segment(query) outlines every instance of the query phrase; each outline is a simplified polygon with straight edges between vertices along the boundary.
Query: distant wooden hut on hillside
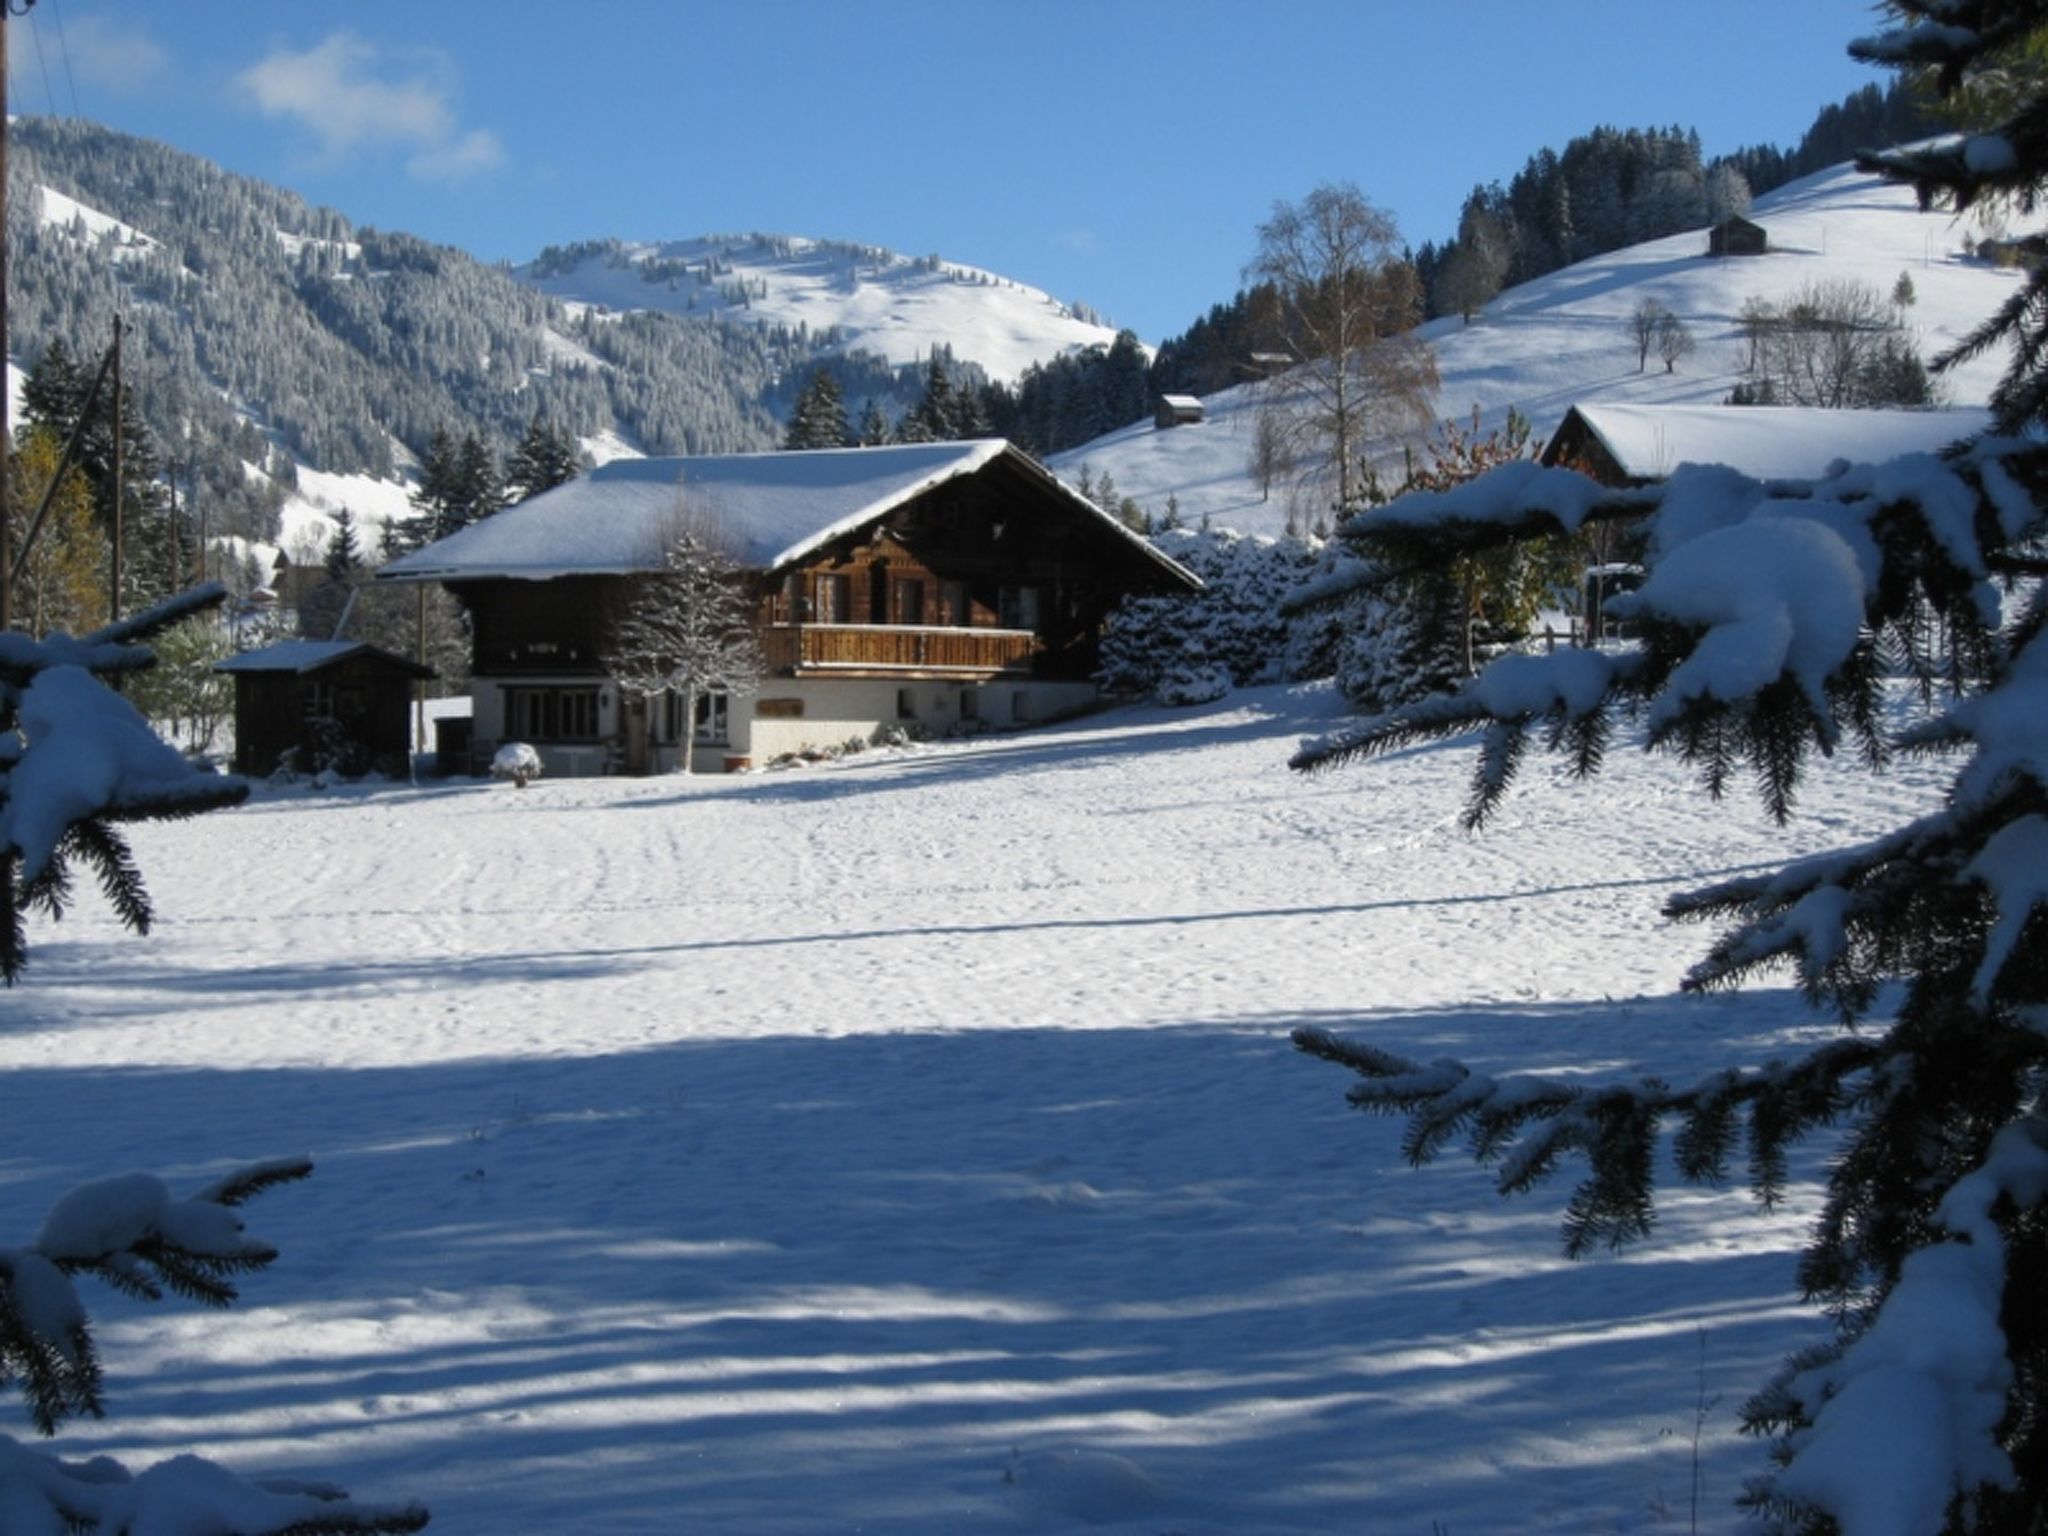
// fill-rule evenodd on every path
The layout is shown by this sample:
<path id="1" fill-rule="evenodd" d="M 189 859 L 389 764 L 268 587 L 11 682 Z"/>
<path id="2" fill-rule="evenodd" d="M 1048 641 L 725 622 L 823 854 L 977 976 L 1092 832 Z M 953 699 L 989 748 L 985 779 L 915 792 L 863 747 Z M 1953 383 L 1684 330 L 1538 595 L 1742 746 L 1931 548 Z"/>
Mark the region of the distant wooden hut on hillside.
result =
<path id="1" fill-rule="evenodd" d="M 1163 430 L 1183 425 L 1201 423 L 1205 418 L 1205 409 L 1201 400 L 1193 395 L 1168 394 L 1161 396 L 1155 412 L 1155 428 Z"/>
<path id="2" fill-rule="evenodd" d="M 1768 236 L 1763 227 L 1740 215 L 1730 215 L 1712 226 L 1709 232 L 1709 255 L 1717 257 L 1734 256 L 1760 256 L 1768 253 Z"/>

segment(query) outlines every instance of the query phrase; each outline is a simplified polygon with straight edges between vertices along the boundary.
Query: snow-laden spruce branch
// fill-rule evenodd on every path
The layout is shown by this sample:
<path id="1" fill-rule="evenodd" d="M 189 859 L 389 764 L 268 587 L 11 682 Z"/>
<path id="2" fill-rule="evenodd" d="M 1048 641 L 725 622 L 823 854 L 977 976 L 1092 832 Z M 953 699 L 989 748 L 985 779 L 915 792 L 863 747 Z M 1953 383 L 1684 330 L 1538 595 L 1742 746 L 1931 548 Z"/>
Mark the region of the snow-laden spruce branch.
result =
<path id="1" fill-rule="evenodd" d="M 128 927 L 146 930 L 151 912 L 141 876 L 115 823 L 188 816 L 234 804 L 248 793 L 245 783 L 195 768 L 155 735 L 141 715 L 103 680 L 153 665 L 147 639 L 223 600 L 224 590 L 213 584 L 80 638 L 0 633 L 0 978 L 16 982 L 27 955 L 25 916 L 31 909 L 60 916 L 71 895 L 70 866 L 80 860 L 95 870 L 105 896 Z M 105 1413 L 105 1377 L 77 1280 L 88 1275 L 138 1300 L 177 1297 L 220 1308 L 237 1300 L 237 1281 L 274 1263 L 278 1250 L 246 1232 L 239 1210 L 256 1195 L 311 1174 L 310 1159 L 293 1157 L 246 1166 L 181 1199 L 154 1176 L 137 1172 L 82 1185 L 56 1201 L 32 1243 L 0 1250 L 0 1389 L 18 1389 L 35 1429 L 49 1436 L 71 1418 Z M 248 1479 L 194 1455 L 175 1457 L 134 1474 L 108 1457 L 72 1463 L 0 1435 L 0 1532 L 137 1536 L 194 1531 L 273 1536 L 415 1531 L 428 1522 L 420 1505 L 360 1505 L 326 1484 Z"/>
<path id="2" fill-rule="evenodd" d="M 153 917 L 146 890 L 118 823 L 187 817 L 238 803 L 248 795 L 245 781 L 196 768 L 159 738 L 138 712 L 104 680 L 137 673 L 155 664 L 145 640 L 223 601 L 226 589 L 213 582 L 80 638 L 56 634 L 39 640 L 17 632 L 0 633 L 0 981 L 16 981 L 27 959 L 27 915 L 62 916 L 72 897 L 72 865 L 81 863 L 93 872 L 106 899 L 129 928 L 145 932 Z"/>
<path id="3" fill-rule="evenodd" d="M 1465 820 L 1481 826 L 1511 785 L 1529 732 L 1542 727 L 1551 750 L 1569 750 L 1580 773 L 1596 771 L 1618 715 L 1646 719 L 1648 747 L 1676 751 L 1717 799 L 1745 764 L 1774 817 L 1789 816 L 1809 749 L 1828 756 L 1849 739 L 1874 766 L 1889 752 L 1879 724 L 1879 691 L 1887 655 L 1917 659 L 1929 682 L 1983 683 L 1997 664 L 2001 555 L 2040 539 L 2035 493 L 2048 477 L 2048 454 L 2022 439 L 1986 441 L 1951 458 L 1914 454 L 1885 465 L 1842 466 L 1816 481 L 1757 481 L 1718 466 L 1683 466 L 1661 485 L 1614 493 L 1571 471 L 1517 463 L 1457 489 L 1402 498 L 1349 524 L 1346 537 L 1371 555 L 1323 585 L 1319 602 L 1386 578 L 1384 572 L 1429 568 L 1515 540 L 1574 534 L 1593 520 L 1632 520 L 1645 530 L 1647 575 L 1639 591 L 1610 598 L 1607 615 L 1639 627 L 1643 645 L 1624 654 L 1577 649 L 1497 660 L 1456 696 L 1427 699 L 1304 745 L 1292 766 L 1320 769 L 1484 728 L 1487 741 Z M 1930 626 L 1951 637 L 1957 678 L 1934 675 L 1925 636 Z"/>
<path id="4" fill-rule="evenodd" d="M 1589 1173 L 1568 1203 L 1561 1232 L 1566 1253 L 1577 1258 L 1600 1246 L 1615 1250 L 1649 1235 L 1654 1224 L 1654 1152 L 1659 1137 L 1672 1127 L 1677 1170 L 1689 1182 L 1723 1183 L 1738 1139 L 1747 1139 L 1749 1187 L 1767 1207 L 1783 1197 L 1789 1147 L 1801 1134 L 1838 1116 L 1882 1056 L 1875 1044 L 1856 1040 L 1837 1041 L 1795 1062 L 1720 1072 L 1686 1088 L 1674 1088 L 1655 1078 L 1590 1088 L 1584 1081 L 1525 1074 L 1490 1077 L 1449 1059 L 1422 1063 L 1319 1027 L 1301 1027 L 1291 1036 L 1298 1050 L 1353 1070 L 1361 1079 L 1346 1095 L 1354 1106 L 1374 1113 L 1409 1116 L 1401 1151 L 1412 1166 L 1426 1166 L 1462 1137 L 1473 1159 L 1496 1170 L 1502 1195 L 1527 1194 L 1573 1157 L 1585 1160 Z"/>
<path id="5" fill-rule="evenodd" d="M 278 1257 L 276 1248 L 248 1234 L 238 1212 L 249 1200 L 273 1187 L 310 1176 L 311 1160 L 297 1156 L 249 1165 L 182 1199 L 151 1175 L 132 1174 L 78 1186 L 51 1207 L 35 1240 L 23 1248 L 0 1248 L 0 1384 L 19 1388 L 35 1428 L 48 1436 L 71 1417 L 104 1415 L 105 1384 L 85 1305 L 73 1282 L 90 1275 L 133 1297 L 157 1301 L 167 1293 L 221 1308 L 237 1299 L 236 1280 L 266 1267 Z M 175 1457 L 134 1475 L 105 1457 L 84 1464 L 64 1461 L 0 1434 L 0 1530 L 122 1532 L 216 1530 L 267 1536 L 320 1532 L 408 1532 L 424 1527 L 428 1514 L 416 1505 L 381 1507 L 356 1503 L 330 1484 L 248 1480 L 198 1456 Z"/>
<path id="6" fill-rule="evenodd" d="M 1747 1427 L 1772 1437 L 1779 1469 L 1744 1496 L 1780 1530 L 1894 1536 L 1945 1528 L 2037 1529 L 2048 1514 L 2048 1331 L 2035 1280 L 2048 1260 L 2048 589 L 2039 576 L 2048 542 L 2048 290 L 2002 322 L 2017 339 L 2000 437 L 1880 464 L 1839 464 L 1812 481 L 1758 482 L 1721 467 L 1682 466 L 1661 484 L 1617 493 L 1567 471 L 1517 464 L 1450 491 L 1403 497 L 1346 525 L 1351 560 L 1311 595 L 1319 602 L 1521 541 L 1567 537 L 1597 521 L 1626 528 L 1644 572 L 1639 588 L 1607 606 L 1636 636 L 1626 647 L 1501 657 L 1461 687 L 1304 744 L 1293 765 L 1315 771 L 1458 735 L 1479 739 L 1465 822 L 1476 829 L 1503 803 L 1530 749 L 1563 755 L 1578 778 L 1594 779 L 1622 729 L 1692 765 L 1717 800 L 1745 772 L 1774 818 L 1791 816 L 1804 776 L 1826 759 L 1876 772 L 1900 752 L 1953 754 L 1958 763 L 1944 804 L 1864 844 L 1672 898 L 1666 915 L 1724 925 L 1684 985 L 1706 991 L 1789 966 L 1813 1004 L 1835 1010 L 1855 1030 L 1780 1063 L 1736 1063 L 1688 1086 L 1476 1074 L 1457 1062 L 1423 1063 L 1319 1029 L 1297 1033 L 1300 1049 L 1355 1072 L 1354 1105 L 1407 1118 L 1404 1154 L 1425 1163 L 1462 1139 L 1509 1195 L 1529 1191 L 1570 1163 L 1583 1171 L 1563 1211 L 1564 1246 L 1576 1255 L 1645 1238 L 1654 1225 L 1657 1148 L 1668 1138 L 1681 1177 L 1718 1183 L 1743 1145 L 1750 1190 L 1768 1204 L 1787 1188 L 1790 1148 L 1825 1127 L 1838 1133 L 1825 1197 L 1799 1270 L 1800 1290 L 1837 1320 L 1834 1341 L 1797 1358 L 1743 1410 Z M 1916 679 L 1935 717 L 1897 734 L 1884 725 L 1887 680 Z M 2034 186 L 2048 179 L 2048 133 L 2033 157 Z M 1983 8 L 1946 0 L 1945 17 Z M 2048 25 L 2048 4 L 2021 7 Z"/>

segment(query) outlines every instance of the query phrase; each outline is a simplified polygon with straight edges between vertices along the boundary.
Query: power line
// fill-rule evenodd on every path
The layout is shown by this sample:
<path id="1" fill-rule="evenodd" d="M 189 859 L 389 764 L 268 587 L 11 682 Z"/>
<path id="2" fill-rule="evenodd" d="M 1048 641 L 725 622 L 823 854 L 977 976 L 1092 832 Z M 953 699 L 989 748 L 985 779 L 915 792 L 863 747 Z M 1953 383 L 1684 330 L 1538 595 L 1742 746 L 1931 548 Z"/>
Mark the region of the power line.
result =
<path id="1" fill-rule="evenodd" d="M 50 81 L 40 30 L 32 14 L 28 17 L 30 30 L 35 49 L 39 72 L 44 83 L 46 100 L 51 116 L 57 116 L 57 107 Z"/>
<path id="2" fill-rule="evenodd" d="M 67 81 L 67 88 L 71 103 L 72 115 L 75 119 L 81 115 L 62 17 L 63 13 L 62 5 L 53 0 L 49 11 L 56 23 L 59 42 L 59 51 Z"/>

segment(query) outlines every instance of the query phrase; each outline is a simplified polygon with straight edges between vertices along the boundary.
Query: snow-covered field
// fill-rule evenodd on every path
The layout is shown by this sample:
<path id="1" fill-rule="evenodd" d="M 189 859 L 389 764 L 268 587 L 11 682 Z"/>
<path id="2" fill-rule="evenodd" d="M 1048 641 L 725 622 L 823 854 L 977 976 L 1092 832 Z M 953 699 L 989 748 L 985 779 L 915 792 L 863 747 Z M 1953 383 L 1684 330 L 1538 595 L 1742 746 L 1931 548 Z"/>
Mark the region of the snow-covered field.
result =
<path id="1" fill-rule="evenodd" d="M 1743 799 L 1712 809 L 1676 766 L 1622 752 L 1590 792 L 1539 760 L 1485 837 L 1456 829 L 1468 756 L 1450 747 L 1310 780 L 1283 763 L 1337 708 L 1324 688 L 1245 691 L 1199 711 L 1126 710 L 1043 731 L 751 777 L 264 791 L 245 809 L 138 832 L 160 926 L 136 941 L 93 904 L 37 933 L 29 977 L 0 1010 L 9 1133 L 0 1167 L 0 1240 L 26 1239 L 55 1195 L 85 1178 L 148 1167 L 186 1188 L 232 1162 L 310 1150 L 319 1174 L 256 1205 L 251 1226 L 285 1250 L 233 1315 L 95 1296 L 112 1412 L 58 1442 L 148 1460 L 193 1447 L 244 1469 L 331 1476 L 372 1498 L 420 1497 L 452 1532 L 1325 1532 L 1688 1531 L 1699 1424 L 1700 1531 L 1746 1529 L 1729 1505 L 1760 1449 L 1733 1436 L 1735 1407 L 1785 1352 L 1823 1331 L 1792 1299 L 1793 1254 L 1813 1190 L 1763 1216 L 1738 1192 L 1673 1192 L 1654 1243 L 1618 1259 L 1567 1263 L 1555 1245 L 1563 1187 L 1508 1205 L 1470 1165 L 1405 1169 L 1394 1125 L 1347 1110 L 1343 1075 L 1290 1051 L 1291 1025 L 1330 1023 L 1417 1054 L 1603 1076 L 1763 1059 L 1816 1027 L 1787 991 L 1677 1001 L 1667 994 L 1707 935 L 1655 919 L 1669 890 L 1878 829 L 1933 796 L 1939 767 L 1824 775 L 1786 832 Z"/>

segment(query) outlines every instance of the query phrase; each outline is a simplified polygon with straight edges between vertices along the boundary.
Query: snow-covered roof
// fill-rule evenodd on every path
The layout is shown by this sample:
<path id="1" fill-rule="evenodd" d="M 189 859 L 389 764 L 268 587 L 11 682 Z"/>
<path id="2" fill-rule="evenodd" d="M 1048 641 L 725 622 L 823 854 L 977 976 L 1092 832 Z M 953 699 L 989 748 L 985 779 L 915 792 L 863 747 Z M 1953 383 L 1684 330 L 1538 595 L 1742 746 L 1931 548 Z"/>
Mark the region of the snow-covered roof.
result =
<path id="1" fill-rule="evenodd" d="M 361 653 L 368 653 L 431 677 L 431 671 L 410 660 L 363 641 L 326 641 L 292 640 L 238 654 L 215 663 L 212 670 L 225 673 L 260 673 L 287 672 L 301 674 L 319 669 Z"/>
<path id="2" fill-rule="evenodd" d="M 1558 432 L 1565 433 L 1574 415 L 1590 430 L 1625 475 L 1645 479 L 1663 478 L 1681 463 L 1724 464 L 1757 479 L 1809 479 L 1821 476 L 1836 459 L 1875 463 L 1913 452 L 1931 452 L 1988 427 L 1990 414 L 1982 409 L 1934 410 L 1840 410 L 1763 406 L 1600 404 L 1575 405 Z"/>
<path id="3" fill-rule="evenodd" d="M 453 581 L 490 578 L 541 580 L 577 575 L 617 575 L 660 568 L 674 519 L 682 513 L 707 515 L 741 565 L 772 572 L 875 520 L 939 484 L 975 473 L 1005 458 L 1035 477 L 1053 494 L 1196 587 L 1199 580 L 1001 439 L 977 441 L 697 457 L 619 459 L 383 566 L 378 578 L 399 581 Z"/>

